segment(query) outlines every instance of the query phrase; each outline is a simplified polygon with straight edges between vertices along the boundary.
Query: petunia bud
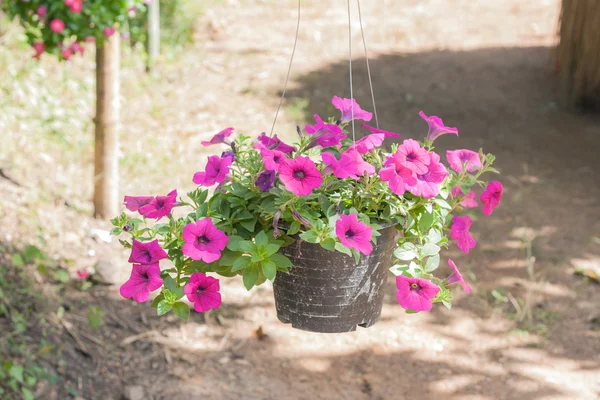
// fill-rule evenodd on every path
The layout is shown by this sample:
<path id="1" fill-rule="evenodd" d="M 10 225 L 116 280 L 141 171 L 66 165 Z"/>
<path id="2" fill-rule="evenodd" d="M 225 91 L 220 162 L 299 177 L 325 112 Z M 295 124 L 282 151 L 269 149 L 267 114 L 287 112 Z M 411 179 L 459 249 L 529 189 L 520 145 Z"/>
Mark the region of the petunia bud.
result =
<path id="1" fill-rule="evenodd" d="M 232 151 L 226 151 L 221 154 L 221 158 L 228 157 L 230 157 L 235 161 L 236 154 Z"/>
<path id="2" fill-rule="evenodd" d="M 307 226 L 305 227 L 310 227 L 311 225 L 310 221 L 301 215 L 300 215 L 298 211 L 294 210 L 292 214 L 294 219 L 296 220 L 303 225 Z"/>
<path id="3" fill-rule="evenodd" d="M 132 230 L 133 228 L 134 227 L 130 224 L 128 223 L 124 225 L 122 229 L 124 230 L 122 231 L 128 232 Z"/>
<path id="4" fill-rule="evenodd" d="M 282 235 L 281 234 L 278 228 L 278 226 L 279 220 L 282 214 L 282 212 L 283 211 L 279 210 L 275 213 L 273 220 L 273 226 L 274 230 L 273 235 L 276 239 L 277 238 Z"/>
<path id="5" fill-rule="evenodd" d="M 296 128 L 298 134 L 301 139 L 303 136 L 300 126 L 297 125 Z"/>

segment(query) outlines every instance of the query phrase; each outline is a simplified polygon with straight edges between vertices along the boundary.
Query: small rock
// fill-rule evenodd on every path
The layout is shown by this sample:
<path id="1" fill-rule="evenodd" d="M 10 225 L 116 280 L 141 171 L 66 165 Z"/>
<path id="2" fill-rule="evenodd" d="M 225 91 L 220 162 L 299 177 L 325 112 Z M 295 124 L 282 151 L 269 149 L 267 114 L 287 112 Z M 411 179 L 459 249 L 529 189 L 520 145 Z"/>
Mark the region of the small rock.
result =
<path id="1" fill-rule="evenodd" d="M 113 284 L 121 284 L 127 280 L 131 271 L 131 269 L 128 265 L 120 263 L 114 263 L 104 259 L 100 259 L 94 266 L 95 273 L 93 277 L 94 279 L 104 283 Z"/>
<path id="2" fill-rule="evenodd" d="M 97 238 L 104 242 L 109 243 L 112 241 L 112 238 L 109 231 L 98 229 L 93 228 L 89 230 L 90 234 L 93 238 Z"/>
<path id="3" fill-rule="evenodd" d="M 127 386 L 124 391 L 123 396 L 123 400 L 145 400 L 146 398 L 145 392 L 143 387 L 141 386 Z"/>

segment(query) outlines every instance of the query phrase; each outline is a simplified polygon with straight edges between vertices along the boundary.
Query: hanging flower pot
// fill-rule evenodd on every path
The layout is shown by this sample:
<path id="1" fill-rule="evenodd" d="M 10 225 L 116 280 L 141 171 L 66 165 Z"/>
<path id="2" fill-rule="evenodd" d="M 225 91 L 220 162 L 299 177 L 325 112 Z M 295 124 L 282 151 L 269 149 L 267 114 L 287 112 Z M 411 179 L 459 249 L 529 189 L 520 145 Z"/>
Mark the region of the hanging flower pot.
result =
<path id="1" fill-rule="evenodd" d="M 433 141 L 445 134 L 459 135 L 456 128 L 446 127 L 438 117 L 420 114 L 430 127 L 424 142 L 408 139 L 394 145 L 389 152 L 381 148 L 385 138 L 399 138 L 397 134 L 366 125 L 360 126 L 368 134 L 354 141 L 354 120 L 370 121 L 372 115 L 353 100 L 334 96 L 332 102 L 342 115 L 325 121 L 315 114 L 316 123 L 300 130 L 296 143 L 287 144 L 275 135 L 262 134 L 257 138 L 247 137 L 227 128 L 201 144 L 205 146 L 225 145 L 227 150 L 208 157 L 205 167 L 191 178 L 195 187 L 182 198 L 176 190 L 160 196 L 125 196 L 125 207 L 142 217 L 129 216 L 125 213 L 112 220 L 114 235 L 127 234 L 120 242 L 131 250 L 132 276 L 121 288 L 121 295 L 143 303 L 156 291 L 152 305 L 159 315 L 172 311 L 181 318 L 188 319 L 191 304 L 196 312 L 204 312 L 221 306 L 220 281 L 213 276 L 240 277 L 248 290 L 269 280 L 273 282 L 278 318 L 296 328 L 318 332 L 345 332 L 374 325 L 381 313 L 386 278 L 390 269 L 396 276 L 397 302 L 409 312 L 429 311 L 435 302 L 450 307 L 452 284 L 461 284 L 466 292 L 470 290 L 453 261 L 447 260 L 453 273 L 443 278 L 432 275 L 439 265 L 441 249 L 449 246 L 447 234 L 465 254 L 477 244 L 469 232 L 472 221 L 468 215 L 456 215 L 479 205 L 473 187 L 486 186 L 479 197 L 486 215 L 491 214 L 502 198 L 502 184 L 494 180 L 487 186 L 481 177 L 484 172 L 497 172 L 491 167 L 494 156 L 463 149 L 446 152 L 449 170 L 434 150 Z"/>
<path id="2" fill-rule="evenodd" d="M 397 229 L 393 226 L 382 230 L 370 255 L 361 255 L 358 264 L 353 257 L 326 250 L 318 244 L 313 244 L 298 240 L 293 245 L 281 248 L 280 252 L 289 258 L 293 264 L 288 274 L 278 274 L 273 284 L 278 319 L 285 323 L 291 323 L 292 327 L 313 332 L 332 333 L 355 331 L 357 326 L 370 327 L 378 321 L 382 310 L 384 295 L 384 287 L 388 277 L 396 241 Z"/>

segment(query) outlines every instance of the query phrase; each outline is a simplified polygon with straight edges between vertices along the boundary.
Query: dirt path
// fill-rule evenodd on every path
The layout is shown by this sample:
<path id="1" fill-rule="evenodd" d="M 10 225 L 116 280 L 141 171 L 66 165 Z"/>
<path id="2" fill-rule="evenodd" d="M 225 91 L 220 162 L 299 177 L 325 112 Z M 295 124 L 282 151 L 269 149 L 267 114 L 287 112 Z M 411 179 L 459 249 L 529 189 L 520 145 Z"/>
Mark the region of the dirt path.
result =
<path id="1" fill-rule="evenodd" d="M 90 348 L 105 357 L 95 362 L 76 354 L 69 355 L 71 364 L 102 372 L 104 378 L 88 375 L 83 385 L 92 398 L 118 397 L 124 386 L 139 385 L 154 399 L 458 399 L 600 399 L 600 338 L 597 323 L 600 288 L 572 275 L 573 266 L 600 262 L 600 160 L 600 119 L 562 111 L 557 104 L 550 56 L 558 12 L 558 0 L 515 1 L 377 1 L 363 4 L 363 19 L 371 51 L 371 64 L 381 126 L 409 137 L 420 137 L 426 128 L 417 111 L 442 116 L 448 125 L 459 127 L 460 138 L 439 140 L 443 149 L 479 147 L 496 154 L 506 189 L 502 207 L 473 228 L 480 245 L 467 257 L 454 250 L 450 255 L 467 272 L 476 292 L 468 296 L 459 293 L 452 313 L 438 307 L 429 315 L 406 315 L 394 300 L 394 287 L 390 281 L 381 322 L 369 329 L 342 335 L 320 335 L 295 330 L 277 321 L 270 287 L 247 293 L 239 281 L 223 283 L 224 302 L 219 312 L 187 323 L 150 317 L 151 311 L 116 299 L 101 302 L 131 324 L 114 322 L 100 331 L 105 343 L 118 343 L 128 336 L 154 331 L 130 343 L 123 354 L 117 344 Z M 295 28 L 295 2 L 231 2 L 209 9 L 201 24 L 203 35 L 177 66 L 169 66 L 160 72 L 167 82 L 151 88 L 152 96 L 127 95 L 126 147 L 147 162 L 125 164 L 124 192 L 131 194 L 191 189 L 189 178 L 202 163 L 200 141 L 224 126 L 233 126 L 250 135 L 269 129 L 284 77 Z M 290 132 L 314 112 L 325 114 L 332 94 L 348 96 L 346 5 L 305 0 L 301 33 L 288 98 L 276 132 Z M 366 107 L 370 102 L 363 58 L 356 58 L 354 64 L 356 97 Z M 163 133 L 151 142 L 135 138 L 145 130 Z M 361 49 L 358 24 L 353 24 L 356 53 Z M 155 152 L 167 148 L 171 162 Z M 267 336 L 260 340 L 254 331 L 260 327 Z M 154 166 L 149 157 L 161 159 Z"/>

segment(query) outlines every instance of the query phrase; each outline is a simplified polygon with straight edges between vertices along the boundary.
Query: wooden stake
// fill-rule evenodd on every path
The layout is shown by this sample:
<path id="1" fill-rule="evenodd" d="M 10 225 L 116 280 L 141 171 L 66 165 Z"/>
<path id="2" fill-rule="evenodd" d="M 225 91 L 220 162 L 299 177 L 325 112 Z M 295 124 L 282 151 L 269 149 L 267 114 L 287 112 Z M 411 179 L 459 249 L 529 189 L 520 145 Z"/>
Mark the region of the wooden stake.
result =
<path id="1" fill-rule="evenodd" d="M 119 105 L 120 89 L 119 71 L 120 59 L 120 35 L 118 31 L 105 41 L 103 46 L 96 49 L 96 60 L 97 64 L 96 75 L 97 86 L 96 91 L 95 145 L 94 203 L 94 217 L 99 218 L 110 218 L 118 215 L 119 193 L 118 167 L 119 125 Z"/>
<path id="2" fill-rule="evenodd" d="M 160 53 L 160 7 L 159 0 L 151 0 L 148 12 L 148 57 L 147 70 L 150 70 Z"/>

